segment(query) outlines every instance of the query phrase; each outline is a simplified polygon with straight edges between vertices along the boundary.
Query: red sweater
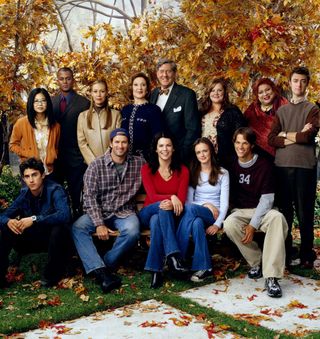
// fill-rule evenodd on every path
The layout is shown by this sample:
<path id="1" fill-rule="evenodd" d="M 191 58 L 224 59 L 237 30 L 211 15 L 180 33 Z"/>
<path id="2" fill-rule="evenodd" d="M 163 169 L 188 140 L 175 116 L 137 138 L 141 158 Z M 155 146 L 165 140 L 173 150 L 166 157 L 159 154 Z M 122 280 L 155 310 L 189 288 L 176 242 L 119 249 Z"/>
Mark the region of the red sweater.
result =
<path id="1" fill-rule="evenodd" d="M 144 164 L 141 170 L 142 180 L 146 193 L 146 197 L 144 207 L 153 203 L 167 199 L 170 199 L 172 195 L 176 195 L 183 204 L 184 204 L 186 200 L 189 181 L 189 171 L 183 164 L 180 171 L 175 170 L 171 178 L 167 181 L 162 178 L 158 171 L 153 175 L 148 164 Z"/>
<path id="2" fill-rule="evenodd" d="M 248 126 L 252 128 L 256 135 L 256 143 L 259 147 L 273 156 L 275 155 L 275 148 L 268 144 L 268 136 L 271 130 L 271 127 L 274 119 L 275 113 L 279 107 L 284 105 L 288 103 L 287 99 L 283 97 L 276 97 L 274 101 L 272 109 L 270 113 L 271 114 L 267 114 L 261 110 L 260 102 L 256 101 L 251 104 L 244 113 L 244 115 L 248 122 Z"/>

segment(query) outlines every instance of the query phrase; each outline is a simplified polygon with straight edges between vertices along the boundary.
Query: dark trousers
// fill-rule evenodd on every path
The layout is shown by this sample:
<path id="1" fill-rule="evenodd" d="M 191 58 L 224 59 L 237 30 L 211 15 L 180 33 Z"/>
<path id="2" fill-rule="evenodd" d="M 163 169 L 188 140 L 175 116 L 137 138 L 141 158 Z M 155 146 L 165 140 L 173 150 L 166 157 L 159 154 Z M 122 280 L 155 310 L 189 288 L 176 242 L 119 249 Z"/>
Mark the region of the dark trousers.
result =
<path id="1" fill-rule="evenodd" d="M 317 182 L 316 175 L 316 166 L 314 169 L 310 169 L 287 167 L 276 167 L 277 178 L 278 202 L 280 210 L 284 215 L 288 224 L 289 229 L 286 241 L 287 262 L 290 261 L 292 249 L 292 236 L 291 232 L 294 213 L 295 210 L 299 224 L 300 233 L 301 239 L 300 258 L 302 262 L 309 261 L 313 262 L 315 259 L 315 254 L 313 250 L 313 245 L 314 235 L 313 231 L 314 225 L 314 213 L 316 193 L 316 186 Z"/>
<path id="2" fill-rule="evenodd" d="M 10 252 L 13 248 L 24 254 L 44 251 L 48 251 L 48 259 L 47 264 L 43 273 L 44 278 L 53 281 L 58 281 L 64 272 L 66 260 L 66 248 L 69 237 L 67 226 L 63 225 L 45 225 L 37 224 L 27 228 L 22 234 L 17 235 L 11 231 L 7 225 L 0 229 L 0 279 L 3 279 L 7 271 L 9 263 L 9 259 L 8 259 Z"/>
<path id="3" fill-rule="evenodd" d="M 57 182 L 63 185 L 65 180 L 67 183 L 67 190 L 69 195 L 71 199 L 71 203 L 73 215 L 73 219 L 77 219 L 82 213 L 82 200 L 83 178 L 84 174 L 88 166 L 84 163 L 81 163 L 71 166 L 67 163 L 60 160 L 55 163 L 55 177 Z"/>

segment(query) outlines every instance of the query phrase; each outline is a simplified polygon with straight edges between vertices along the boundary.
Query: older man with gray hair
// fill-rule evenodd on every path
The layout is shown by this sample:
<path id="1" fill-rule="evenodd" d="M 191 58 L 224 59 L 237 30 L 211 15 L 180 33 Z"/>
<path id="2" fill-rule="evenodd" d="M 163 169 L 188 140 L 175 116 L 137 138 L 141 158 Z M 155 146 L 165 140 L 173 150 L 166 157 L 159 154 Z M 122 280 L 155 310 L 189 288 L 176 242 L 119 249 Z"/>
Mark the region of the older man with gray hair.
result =
<path id="1" fill-rule="evenodd" d="M 182 161 L 187 164 L 190 160 L 192 147 L 193 142 L 201 135 L 201 121 L 198 109 L 196 95 L 194 91 L 186 87 L 176 83 L 177 69 L 177 64 L 173 61 L 165 58 L 159 60 L 156 67 L 157 71 L 157 78 L 160 84 L 160 88 L 157 88 L 151 93 L 150 102 L 156 104 L 161 108 L 165 126 L 165 130 L 177 138 L 178 151 Z"/>

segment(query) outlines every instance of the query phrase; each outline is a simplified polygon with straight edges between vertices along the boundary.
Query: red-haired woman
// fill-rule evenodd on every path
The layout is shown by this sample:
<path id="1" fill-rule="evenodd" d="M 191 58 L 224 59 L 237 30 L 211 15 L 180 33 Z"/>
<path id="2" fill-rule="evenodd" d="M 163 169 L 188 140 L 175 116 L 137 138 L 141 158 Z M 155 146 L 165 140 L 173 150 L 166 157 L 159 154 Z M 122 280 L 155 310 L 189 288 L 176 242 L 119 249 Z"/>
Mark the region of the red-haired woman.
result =
<path id="1" fill-rule="evenodd" d="M 253 102 L 244 113 L 245 118 L 247 119 L 248 125 L 256 133 L 256 151 L 261 154 L 273 160 L 275 153 L 274 147 L 268 145 L 268 138 L 275 113 L 280 106 L 288 103 L 287 99 L 281 96 L 274 82 L 268 78 L 262 78 L 257 80 L 253 86 L 253 94 L 255 98 Z"/>

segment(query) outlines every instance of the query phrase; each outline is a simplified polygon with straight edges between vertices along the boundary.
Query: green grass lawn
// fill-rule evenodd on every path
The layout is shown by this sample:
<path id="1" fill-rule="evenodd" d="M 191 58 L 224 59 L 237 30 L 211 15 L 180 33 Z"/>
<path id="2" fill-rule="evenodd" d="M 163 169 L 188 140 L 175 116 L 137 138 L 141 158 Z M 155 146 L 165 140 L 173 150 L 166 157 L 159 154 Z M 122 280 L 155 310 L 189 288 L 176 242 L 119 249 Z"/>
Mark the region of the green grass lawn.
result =
<path id="1" fill-rule="evenodd" d="M 13 276 L 20 281 L 15 283 L 8 289 L 0 290 L 0 333 L 7 335 L 22 332 L 44 326 L 49 323 L 55 323 L 76 318 L 96 312 L 115 308 L 140 301 L 151 299 L 162 301 L 172 306 L 194 315 L 205 314 L 207 320 L 211 321 L 216 325 L 227 325 L 229 330 L 241 335 L 252 338 L 273 338 L 278 334 L 263 327 L 251 325 L 245 321 L 236 320 L 232 317 L 202 306 L 181 297 L 176 293 L 196 286 L 188 281 L 179 281 L 167 275 L 163 288 L 154 291 L 149 288 L 150 280 L 150 274 L 143 271 L 146 251 L 135 251 L 128 262 L 120 268 L 119 273 L 124 281 L 121 288 L 109 294 L 103 294 L 92 278 L 84 277 L 81 273 L 72 278 L 63 280 L 58 287 L 47 289 L 41 288 L 39 283 L 40 273 L 46 260 L 46 254 L 37 254 L 27 255 L 22 258 L 19 271 L 24 273 L 23 277 L 17 273 Z M 227 259 L 223 256 L 213 255 L 215 275 L 218 279 L 226 279 L 246 272 L 247 268 L 242 261 L 235 259 Z M 320 274 L 317 270 L 308 271 L 296 268 L 293 273 L 314 278 L 320 280 Z M 280 338 L 290 338 L 290 336 L 281 335 Z M 316 338 L 314 335 L 309 338 Z"/>

